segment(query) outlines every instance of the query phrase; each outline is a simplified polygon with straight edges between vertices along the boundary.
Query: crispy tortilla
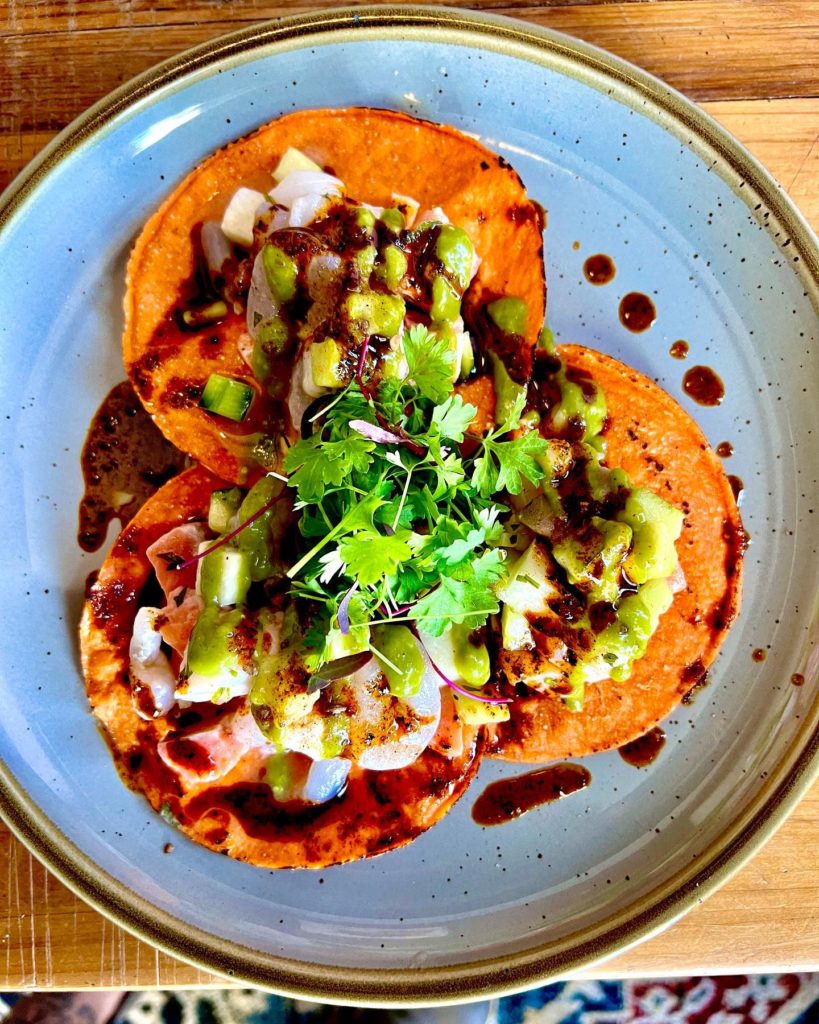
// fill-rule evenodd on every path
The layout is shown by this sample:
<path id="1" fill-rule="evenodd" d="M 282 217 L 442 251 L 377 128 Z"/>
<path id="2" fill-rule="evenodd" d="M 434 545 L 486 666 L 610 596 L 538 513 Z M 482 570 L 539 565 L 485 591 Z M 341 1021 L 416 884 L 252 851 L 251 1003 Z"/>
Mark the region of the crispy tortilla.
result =
<path id="1" fill-rule="evenodd" d="M 462 794 L 475 772 L 480 759 L 480 743 L 474 729 L 466 735 L 462 754 L 448 759 L 428 749 L 415 763 L 402 770 L 378 772 L 353 769 L 343 795 L 322 806 L 297 811 L 274 802 L 264 781 L 264 763 L 260 753 L 248 753 L 225 777 L 214 783 L 186 783 L 159 758 L 157 747 L 172 731 L 168 718 L 147 720 L 137 715 L 129 675 L 129 645 L 140 596 L 152 573 L 145 549 L 174 526 L 205 517 L 211 492 L 225 483 L 198 466 L 169 481 L 147 502 L 117 540 L 88 593 L 80 628 L 82 662 L 90 703 L 104 730 L 123 778 L 132 789 L 143 792 L 154 808 L 178 819 L 182 831 L 201 844 L 244 861 L 271 868 L 303 866 L 317 868 L 371 856 L 404 845 L 438 821 Z M 189 720 L 201 711 L 206 720 L 237 710 L 241 698 L 219 709 L 211 705 L 193 705 L 185 715 Z M 178 718 L 174 735 L 182 735 L 203 725 Z"/>
<path id="2" fill-rule="evenodd" d="M 505 160 L 454 129 L 386 110 L 360 109 L 304 111 L 285 116 L 217 152 L 190 174 L 149 220 L 136 243 L 129 262 L 125 309 L 124 360 L 132 383 L 160 429 L 180 449 L 228 481 L 245 482 L 253 434 L 275 432 L 266 415 L 268 405 L 236 345 L 244 329 L 244 315 L 232 314 L 222 323 L 194 334 L 181 332 L 171 316 L 196 271 L 193 238 L 201 221 L 220 218 L 231 195 L 242 185 L 268 191 L 272 185 L 271 173 L 289 145 L 301 150 L 343 180 L 350 196 L 373 204 L 392 205 L 393 192 L 413 197 L 423 210 L 441 206 L 451 220 L 468 230 L 482 262 L 465 299 L 464 310 L 467 320 L 493 298 L 510 293 L 526 299 L 528 310 L 527 334 L 516 354 L 516 375 L 524 380 L 531 366 L 531 351 L 543 321 L 545 302 L 542 249 L 543 210 L 528 198 L 519 177 Z M 203 385 L 213 371 L 247 381 L 257 393 L 246 421 L 240 425 L 211 415 L 197 406 Z"/>
<path id="3" fill-rule="evenodd" d="M 583 712 L 568 711 L 558 695 L 535 695 L 513 702 L 510 721 L 497 728 L 490 742 L 491 756 L 517 761 L 536 762 L 586 755 L 620 746 L 640 736 L 666 716 L 702 681 L 739 609 L 745 536 L 732 490 L 719 461 L 696 423 L 669 395 L 650 379 L 607 355 L 577 346 L 565 346 L 559 351 L 567 365 L 584 370 L 604 389 L 611 421 L 606 434 L 609 466 L 625 468 L 635 486 L 647 486 L 685 512 L 684 529 L 676 547 L 687 585 L 661 619 L 644 658 L 637 662 L 631 678 L 621 684 L 608 680 L 587 687 Z"/>

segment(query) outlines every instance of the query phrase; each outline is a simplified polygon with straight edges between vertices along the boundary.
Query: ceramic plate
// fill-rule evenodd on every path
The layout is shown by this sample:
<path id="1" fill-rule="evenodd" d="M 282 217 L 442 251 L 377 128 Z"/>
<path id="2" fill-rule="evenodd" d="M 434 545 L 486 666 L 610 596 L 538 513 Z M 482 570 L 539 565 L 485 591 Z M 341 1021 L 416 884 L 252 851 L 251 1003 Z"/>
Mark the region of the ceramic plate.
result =
<path id="1" fill-rule="evenodd" d="M 0 236 L 2 387 L 3 626 L 0 659 L 3 812 L 14 829 L 71 887 L 130 930 L 182 958 L 251 983 L 333 1001 L 367 1003 L 445 1001 L 522 988 L 613 953 L 670 922 L 728 876 L 780 822 L 815 770 L 816 658 L 811 659 L 817 556 L 817 247 L 800 216 L 752 158 L 692 105 L 641 71 L 576 41 L 510 21 L 427 9 L 356 9 L 281 21 L 214 42 L 150 72 L 110 97 L 64 133 L 5 195 Z M 666 723 L 667 745 L 650 769 L 635 770 L 613 752 L 586 760 L 594 780 L 588 789 L 501 827 L 481 829 L 470 820 L 471 803 L 487 782 L 514 769 L 488 761 L 472 790 L 443 822 L 405 849 L 370 861 L 322 871 L 269 872 L 245 866 L 187 843 L 122 785 L 87 707 L 78 665 L 76 630 L 85 579 L 101 558 L 82 554 L 75 541 L 80 485 L 79 454 L 88 420 L 111 385 L 123 377 L 119 347 L 124 260 L 142 223 L 179 179 L 211 151 L 281 113 L 300 108 L 357 104 L 390 107 L 461 127 L 509 159 L 549 214 L 546 241 L 550 323 L 559 339 L 600 347 L 653 376 L 692 412 L 713 443 L 732 442 L 731 472 L 745 481 L 743 514 L 751 539 L 743 611 L 705 688 Z M 725 382 L 725 400 L 717 409 L 696 406 L 680 390 L 684 370 L 695 363 L 712 367 Z M 618 322 L 618 301 L 632 289 L 652 297 L 657 323 L 643 334 L 631 334 Z M 610 285 L 595 288 L 584 280 L 582 261 L 596 251 L 612 256 L 618 271 Z M 691 346 L 687 364 L 669 357 L 677 338 Z"/>

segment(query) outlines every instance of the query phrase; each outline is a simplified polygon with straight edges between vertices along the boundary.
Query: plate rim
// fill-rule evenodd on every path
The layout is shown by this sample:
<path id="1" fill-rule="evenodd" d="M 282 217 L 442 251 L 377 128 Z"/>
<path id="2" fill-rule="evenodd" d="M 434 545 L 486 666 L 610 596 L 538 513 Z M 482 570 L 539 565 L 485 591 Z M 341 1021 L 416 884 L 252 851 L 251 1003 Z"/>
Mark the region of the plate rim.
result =
<path id="1" fill-rule="evenodd" d="M 213 936 L 158 908 L 103 871 L 35 806 L 0 757 L 0 815 L 17 838 L 74 893 L 133 935 L 202 970 L 284 994 L 338 1004 L 376 1007 L 436 1005 L 474 1000 L 521 991 L 608 958 L 661 930 L 727 881 L 772 836 L 819 773 L 819 696 L 787 752 L 740 817 L 689 867 L 607 919 L 568 937 L 507 956 L 429 968 L 341 968 L 271 955 Z M 411 30 L 437 40 L 505 52 L 550 68 L 561 62 L 596 88 L 603 79 L 642 102 L 642 111 L 696 149 L 722 158 L 717 171 L 737 194 L 748 184 L 742 198 L 757 197 L 771 214 L 766 231 L 772 236 L 775 222 L 785 228 L 794 253 L 802 262 L 796 270 L 819 315 L 819 241 L 790 199 L 752 155 L 710 116 L 662 81 L 622 59 L 564 34 L 507 17 L 440 7 L 363 7 L 317 11 L 253 25 L 207 41 L 151 68 L 114 90 L 66 127 L 0 194 L 0 232 L 35 192 L 40 182 L 59 164 L 118 117 L 195 74 L 262 49 L 278 51 Z"/>

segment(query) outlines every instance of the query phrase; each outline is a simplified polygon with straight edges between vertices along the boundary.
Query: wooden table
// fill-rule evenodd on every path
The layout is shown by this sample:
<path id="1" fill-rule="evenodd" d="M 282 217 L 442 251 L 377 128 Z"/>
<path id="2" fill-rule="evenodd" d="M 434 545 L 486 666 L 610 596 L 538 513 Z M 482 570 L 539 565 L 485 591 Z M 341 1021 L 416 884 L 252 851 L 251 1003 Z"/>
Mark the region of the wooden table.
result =
<path id="1" fill-rule="evenodd" d="M 692 97 L 745 143 L 793 197 L 815 229 L 819 226 L 819 0 L 672 0 L 596 3 L 591 0 L 560 0 L 548 5 L 520 0 L 475 0 L 468 6 L 489 8 L 574 34 L 641 65 Z M 0 7 L 3 71 L 0 75 L 0 188 L 55 134 L 90 104 L 133 75 L 188 46 L 249 23 L 327 5 L 292 0 L 272 5 L 259 0 L 168 0 L 161 4 L 147 0 L 7 0 Z M 586 974 L 598 977 L 750 972 L 819 968 L 819 875 L 816 855 L 819 788 L 817 784 L 766 848 L 718 893 L 664 933 Z M 216 979 L 153 950 L 106 921 L 55 881 L 4 829 L 0 829 L 0 899 L 6 915 L 0 914 L 0 989 L 221 985 Z"/>

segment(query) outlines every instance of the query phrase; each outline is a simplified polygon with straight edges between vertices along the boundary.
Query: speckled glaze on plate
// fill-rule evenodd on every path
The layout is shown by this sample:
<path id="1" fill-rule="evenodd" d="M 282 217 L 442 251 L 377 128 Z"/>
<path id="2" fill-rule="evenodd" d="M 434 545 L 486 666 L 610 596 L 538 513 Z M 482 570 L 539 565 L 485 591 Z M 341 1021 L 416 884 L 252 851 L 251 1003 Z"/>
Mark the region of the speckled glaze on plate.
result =
<path id="1" fill-rule="evenodd" d="M 384 1004 L 456 1001 L 524 988 L 611 954 L 669 923 L 727 877 L 779 823 L 816 772 L 816 578 L 818 266 L 816 241 L 785 197 L 748 154 L 692 105 L 648 75 L 582 43 L 507 20 L 427 8 L 356 8 L 277 22 L 216 41 L 163 65 L 112 95 L 65 132 L 4 196 L 0 210 L 0 340 L 4 630 L 0 644 L 0 804 L 11 826 L 70 886 L 128 929 L 184 959 L 254 984 L 337 1002 Z M 548 213 L 549 321 L 559 339 L 598 346 L 655 377 L 695 415 L 713 444 L 732 442 L 730 470 L 745 481 L 744 517 L 751 536 L 743 611 L 705 688 L 666 723 L 668 742 L 654 765 L 637 771 L 613 753 L 586 759 L 594 780 L 588 789 L 501 827 L 481 830 L 470 819 L 470 806 L 484 784 L 515 769 L 487 762 L 474 788 L 442 823 L 407 848 L 370 861 L 317 872 L 262 872 L 186 843 L 121 784 L 86 705 L 74 639 L 85 577 L 101 560 L 81 553 L 75 541 L 80 446 L 93 409 L 122 373 L 119 350 L 124 259 L 140 225 L 179 179 L 213 149 L 291 108 L 349 104 L 387 106 L 457 125 L 509 158 Z M 681 395 L 682 373 L 694 363 L 713 367 L 727 387 L 723 405 L 705 409 Z M 633 335 L 618 322 L 618 301 L 630 290 L 650 295 L 658 314 L 650 330 Z M 582 261 L 595 252 L 610 255 L 618 272 L 604 287 L 586 282 Z M 687 363 L 668 355 L 677 338 L 691 346 Z"/>

